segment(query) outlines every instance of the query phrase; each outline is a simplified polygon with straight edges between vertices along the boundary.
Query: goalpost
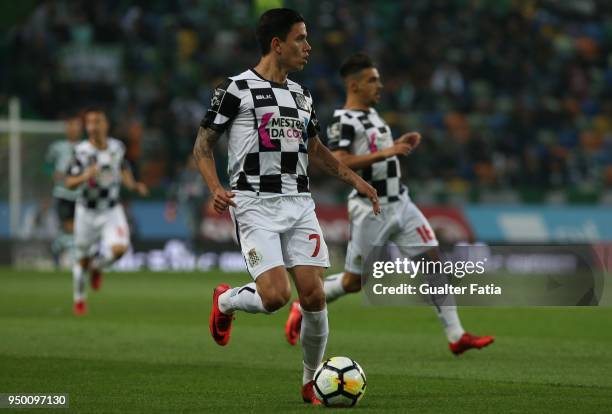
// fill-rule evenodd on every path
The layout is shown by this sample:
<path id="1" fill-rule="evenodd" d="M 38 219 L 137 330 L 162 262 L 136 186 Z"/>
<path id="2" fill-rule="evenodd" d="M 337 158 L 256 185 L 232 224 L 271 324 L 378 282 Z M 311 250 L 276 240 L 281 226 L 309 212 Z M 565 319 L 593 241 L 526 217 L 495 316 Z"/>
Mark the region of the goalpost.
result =
<path id="1" fill-rule="evenodd" d="M 23 134 L 41 135 L 56 139 L 64 132 L 64 122 L 60 121 L 30 120 L 21 119 L 21 111 L 19 98 L 12 97 L 9 102 L 9 109 L 8 118 L 0 118 L 0 134 L 8 134 L 8 179 L 9 223 L 10 237 L 15 239 L 18 235 L 24 206 L 23 169 L 23 160 L 25 153 L 31 149 L 23 146 Z M 46 147 L 36 150 L 37 160 L 42 163 L 32 166 L 32 168 L 41 169 L 44 162 L 44 155 Z"/>

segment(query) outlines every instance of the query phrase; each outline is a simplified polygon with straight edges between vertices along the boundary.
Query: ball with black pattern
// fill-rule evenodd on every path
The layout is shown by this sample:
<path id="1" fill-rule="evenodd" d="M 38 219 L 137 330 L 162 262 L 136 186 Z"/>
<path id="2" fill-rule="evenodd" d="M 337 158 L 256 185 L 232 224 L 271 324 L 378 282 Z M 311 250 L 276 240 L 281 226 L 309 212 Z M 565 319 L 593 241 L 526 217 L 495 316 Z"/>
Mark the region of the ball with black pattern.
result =
<path id="1" fill-rule="evenodd" d="M 356 405 L 364 395 L 366 388 L 366 378 L 364 372 L 358 363 L 347 357 L 333 357 L 324 361 L 317 369 L 314 375 L 314 387 L 316 396 L 322 401 L 325 406 L 332 407 L 351 407 Z"/>

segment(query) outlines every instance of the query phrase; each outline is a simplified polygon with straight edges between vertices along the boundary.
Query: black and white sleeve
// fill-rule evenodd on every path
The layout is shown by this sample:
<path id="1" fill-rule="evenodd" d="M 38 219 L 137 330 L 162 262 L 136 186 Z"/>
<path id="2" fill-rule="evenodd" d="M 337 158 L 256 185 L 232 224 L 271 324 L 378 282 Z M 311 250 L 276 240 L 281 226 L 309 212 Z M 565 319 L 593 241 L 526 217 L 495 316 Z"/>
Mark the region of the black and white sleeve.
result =
<path id="1" fill-rule="evenodd" d="M 210 128 L 218 132 L 224 132 L 238 114 L 241 101 L 239 91 L 234 81 L 230 79 L 227 79 L 215 88 L 209 107 L 200 125 L 204 128 Z"/>
<path id="2" fill-rule="evenodd" d="M 340 150 L 345 150 L 350 152 L 355 135 L 355 127 L 343 115 L 339 115 L 333 118 L 332 122 L 327 129 L 327 146 L 331 151 Z"/>

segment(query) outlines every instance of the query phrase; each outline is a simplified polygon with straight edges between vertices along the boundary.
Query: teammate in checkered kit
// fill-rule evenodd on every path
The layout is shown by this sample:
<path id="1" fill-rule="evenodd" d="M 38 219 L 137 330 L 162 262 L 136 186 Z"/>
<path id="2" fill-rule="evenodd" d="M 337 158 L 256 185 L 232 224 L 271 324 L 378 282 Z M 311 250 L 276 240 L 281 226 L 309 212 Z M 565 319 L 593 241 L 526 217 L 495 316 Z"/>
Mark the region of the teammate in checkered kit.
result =
<path id="1" fill-rule="evenodd" d="M 340 73 L 345 83 L 347 94 L 344 108 L 335 110 L 333 122 L 328 129 L 328 145 L 338 159 L 357 172 L 377 190 L 381 206 L 381 213 L 377 218 L 371 213 L 362 196 L 354 191 L 349 196 L 348 206 L 351 232 L 351 237 L 347 250 L 344 273 L 330 275 L 325 279 L 324 286 L 327 303 L 344 295 L 361 291 L 362 264 L 376 245 L 384 245 L 388 240 L 395 242 L 403 255 L 418 260 L 422 257 L 432 260 L 439 259 L 438 242 L 429 222 L 408 197 L 408 190 L 400 181 L 401 175 L 398 156 L 407 155 L 419 145 L 422 136 L 416 132 L 407 132 L 394 141 L 389 127 L 373 107 L 380 99 L 382 85 L 378 71 L 371 59 L 363 53 L 357 53 L 348 58 L 341 67 Z M 432 299 L 448 340 L 450 349 L 456 356 L 469 349 L 485 347 L 494 341 L 492 336 L 478 337 L 463 330 L 452 295 Z M 285 329 L 287 339 L 292 345 L 296 343 L 300 332 L 302 316 L 298 302 L 293 302 Z"/>
<path id="2" fill-rule="evenodd" d="M 303 357 L 302 397 L 305 403 L 320 404 L 314 394 L 312 379 L 315 370 L 322 360 L 328 336 L 328 321 L 322 280 L 324 268 L 329 266 L 328 251 L 314 211 L 314 203 L 309 193 L 308 162 L 351 185 L 373 203 L 374 215 L 379 211 L 376 191 L 359 176 L 335 158 L 318 138 L 319 128 L 310 92 L 287 78 L 288 73 L 301 70 L 307 62 L 310 48 L 303 18 L 295 11 L 288 9 L 271 9 L 259 18 L 256 33 L 263 56 L 255 68 L 229 78 L 217 88 L 199 130 L 194 152 L 200 171 L 212 194 L 214 207 L 220 214 L 229 207 L 235 225 L 237 238 L 254 283 L 232 289 L 224 283 L 215 288 L 210 319 L 210 330 L 214 340 L 220 345 L 228 344 L 234 314 L 237 310 L 253 313 L 271 313 L 285 305 L 290 299 L 291 292 L 287 269 L 293 278 L 303 307 L 301 333 Z M 216 174 L 212 148 L 222 135 L 228 138 L 230 192 L 223 188 Z"/>
<path id="3" fill-rule="evenodd" d="M 121 141 L 108 136 L 108 121 L 105 112 L 98 108 L 91 108 L 84 113 L 85 127 L 88 139 L 80 143 L 75 147 L 73 159 L 67 170 L 66 187 L 78 189 L 74 225 L 74 241 L 76 249 L 76 258 L 73 268 L 74 313 L 81 316 L 87 312 L 86 301 L 85 275 L 90 272 L 92 289 L 97 290 L 101 287 L 103 269 L 119 259 L 127 250 L 130 244 L 129 229 L 123 208 L 119 201 L 121 184 L 141 195 L 148 195 L 148 189 L 143 183 L 135 181 L 131 171 L 124 158 L 125 148 Z"/>

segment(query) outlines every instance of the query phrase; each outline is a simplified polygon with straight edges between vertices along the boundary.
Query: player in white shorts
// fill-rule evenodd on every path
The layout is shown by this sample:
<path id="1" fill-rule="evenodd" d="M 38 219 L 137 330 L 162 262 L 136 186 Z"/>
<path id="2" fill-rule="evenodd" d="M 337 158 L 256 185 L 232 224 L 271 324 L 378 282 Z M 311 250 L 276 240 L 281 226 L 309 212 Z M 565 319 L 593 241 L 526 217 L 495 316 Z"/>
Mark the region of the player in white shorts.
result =
<path id="1" fill-rule="evenodd" d="M 331 275 L 325 279 L 324 286 L 327 303 L 349 293 L 361 291 L 362 266 L 375 246 L 384 246 L 389 240 L 395 243 L 403 256 L 418 259 L 422 257 L 431 260 L 439 260 L 438 242 L 429 222 L 409 198 L 407 188 L 402 184 L 398 156 L 407 155 L 419 145 L 422 136 L 415 132 L 409 132 L 394 141 L 389 127 L 373 107 L 379 100 L 382 87 L 378 70 L 368 56 L 359 52 L 346 60 L 339 71 L 345 83 L 347 94 L 344 108 L 334 111 L 334 119 L 328 130 L 328 145 L 338 159 L 353 169 L 376 189 L 382 207 L 380 216 L 373 215 L 361 195 L 355 191 L 350 194 L 348 205 L 351 235 L 347 250 L 344 273 Z M 493 336 L 478 337 L 463 330 L 452 295 L 442 298 L 431 298 L 447 336 L 450 350 L 457 355 L 471 348 L 481 348 L 493 342 Z M 294 345 L 299 337 L 302 316 L 298 302 L 292 305 L 285 329 L 287 340 Z"/>
<path id="2" fill-rule="evenodd" d="M 74 313 L 81 316 L 87 312 L 86 299 L 85 276 L 89 271 L 91 275 L 91 285 L 95 291 L 101 287 L 103 269 L 117 260 L 128 250 L 130 243 L 130 232 L 124 211 L 119 199 L 121 184 L 142 195 L 149 194 L 146 185 L 135 181 L 129 167 L 124 159 L 125 148 L 122 142 L 108 136 L 108 121 L 104 111 L 93 107 L 84 113 L 85 126 L 88 138 L 75 147 L 73 159 L 69 165 L 65 182 L 67 187 L 79 189 L 76 204 L 74 226 L 74 240 L 76 252 L 76 258 L 73 268 Z"/>
<path id="3" fill-rule="evenodd" d="M 328 252 L 314 210 L 314 203 L 310 194 L 307 169 L 309 162 L 352 185 L 372 202 L 375 214 L 379 211 L 376 191 L 354 172 L 337 160 L 321 142 L 318 136 L 319 129 L 312 98 L 308 90 L 287 78 L 288 73 L 301 70 L 307 62 L 310 47 L 303 18 L 295 11 L 288 9 L 270 9 L 259 18 L 256 34 L 263 55 L 256 67 L 229 78 L 217 87 L 198 133 L 194 153 L 199 169 L 211 192 L 215 210 L 221 213 L 229 207 L 236 229 L 237 239 L 254 282 L 233 289 L 224 283 L 215 288 L 209 325 L 212 337 L 220 345 L 228 344 L 234 313 L 239 310 L 251 313 L 272 313 L 289 302 L 291 291 L 287 270 L 292 276 L 304 310 L 301 331 L 303 354 L 302 397 L 305 403 L 320 404 L 314 393 L 312 378 L 322 359 L 328 337 L 328 322 L 322 279 L 324 269 L 329 266 Z M 213 154 L 214 145 L 223 135 L 228 139 L 228 167 L 231 191 L 224 189 L 218 180 Z"/>

